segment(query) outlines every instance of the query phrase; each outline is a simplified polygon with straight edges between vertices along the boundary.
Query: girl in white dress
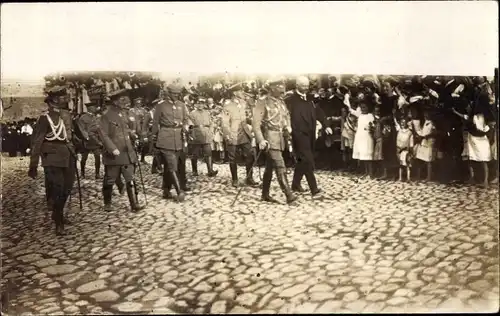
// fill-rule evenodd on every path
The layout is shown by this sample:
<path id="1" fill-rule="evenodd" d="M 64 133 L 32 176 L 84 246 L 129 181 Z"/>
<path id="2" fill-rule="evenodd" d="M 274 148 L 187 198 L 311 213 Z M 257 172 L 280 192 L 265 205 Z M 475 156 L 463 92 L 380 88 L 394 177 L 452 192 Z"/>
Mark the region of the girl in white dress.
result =
<path id="1" fill-rule="evenodd" d="M 357 117 L 357 125 L 353 147 L 353 159 L 363 161 L 365 166 L 365 174 L 367 174 L 369 179 L 372 177 L 373 171 L 373 167 L 374 141 L 372 131 L 373 123 L 375 118 L 369 111 L 368 107 L 365 102 L 362 102 L 359 108 L 356 110 L 349 108 L 351 114 Z"/>
<path id="2" fill-rule="evenodd" d="M 473 126 L 470 127 L 476 129 L 480 133 L 473 133 L 469 132 L 468 137 L 467 144 L 469 160 L 471 163 L 469 166 L 471 174 L 474 174 L 474 167 L 472 162 L 479 163 L 483 166 L 483 185 L 485 188 L 488 187 L 489 172 L 488 164 L 491 159 L 491 149 L 489 140 L 486 134 L 490 131 L 490 127 L 486 124 L 484 114 L 479 110 L 474 110 L 473 113 L 472 122 Z"/>
<path id="3" fill-rule="evenodd" d="M 411 181 L 411 166 L 413 145 L 413 132 L 411 128 L 412 125 L 409 123 L 407 119 L 403 117 L 400 125 L 397 121 L 395 117 L 394 120 L 395 126 L 397 133 L 397 137 L 396 141 L 397 147 L 397 155 L 399 159 L 399 181 L 402 181 L 403 171 L 405 168 L 406 170 L 407 181 Z"/>
<path id="4" fill-rule="evenodd" d="M 434 124 L 430 118 L 430 111 L 424 111 L 424 122 L 422 126 L 419 121 L 413 119 L 413 125 L 414 135 L 420 140 L 415 147 L 415 158 L 425 163 L 427 167 L 427 176 L 425 181 L 431 181 L 432 177 L 432 165 L 436 155 L 435 144 L 435 135 L 436 129 Z M 418 175 L 420 175 L 420 168 L 418 171 Z"/>

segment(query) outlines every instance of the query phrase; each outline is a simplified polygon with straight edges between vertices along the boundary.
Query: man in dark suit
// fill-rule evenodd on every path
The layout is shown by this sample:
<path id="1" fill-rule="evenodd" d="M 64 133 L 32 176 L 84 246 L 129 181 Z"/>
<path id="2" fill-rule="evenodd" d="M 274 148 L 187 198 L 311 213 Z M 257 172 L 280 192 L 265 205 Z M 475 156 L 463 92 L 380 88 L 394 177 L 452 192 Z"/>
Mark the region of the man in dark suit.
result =
<path id="1" fill-rule="evenodd" d="M 296 81 L 296 89 L 293 94 L 286 99 L 286 103 L 291 116 L 292 138 L 292 144 L 297 160 L 297 162 L 292 183 L 292 190 L 298 192 L 303 192 L 305 191 L 300 184 L 302 177 L 305 176 L 313 197 L 322 191 L 318 188 L 314 172 L 314 147 L 316 139 L 316 121 L 320 122 L 326 134 L 331 135 L 333 131 L 327 125 L 326 117 L 319 107 L 314 104 L 306 94 L 309 88 L 309 80 L 305 77 L 299 77 Z"/>

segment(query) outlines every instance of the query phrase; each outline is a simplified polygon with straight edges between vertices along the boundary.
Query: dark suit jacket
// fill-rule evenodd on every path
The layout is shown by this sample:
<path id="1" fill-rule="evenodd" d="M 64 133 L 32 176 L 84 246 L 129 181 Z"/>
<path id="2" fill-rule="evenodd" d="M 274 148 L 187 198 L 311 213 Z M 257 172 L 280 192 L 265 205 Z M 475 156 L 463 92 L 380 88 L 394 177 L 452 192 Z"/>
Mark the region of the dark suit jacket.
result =
<path id="1" fill-rule="evenodd" d="M 316 138 L 316 121 L 320 122 L 324 128 L 328 127 L 326 118 L 321 108 L 313 103 L 310 99 L 304 100 L 295 92 L 285 100 L 285 101 L 290 113 L 292 132 L 292 144 L 294 151 L 298 158 L 306 159 L 312 163 L 314 160 L 314 154 L 313 156 Z"/>
<path id="2" fill-rule="evenodd" d="M 37 167 L 41 158 L 43 167 L 59 167 L 66 168 L 71 167 L 71 159 L 74 154 L 74 150 L 70 141 L 72 134 L 71 120 L 67 118 L 63 112 L 51 112 L 40 116 L 37 122 L 31 139 L 32 143 L 30 162 L 30 167 Z M 67 136 L 67 141 L 49 141 L 44 138 L 51 132 L 50 124 L 46 115 L 49 115 L 54 123 L 56 125 L 61 117 L 66 128 Z"/>

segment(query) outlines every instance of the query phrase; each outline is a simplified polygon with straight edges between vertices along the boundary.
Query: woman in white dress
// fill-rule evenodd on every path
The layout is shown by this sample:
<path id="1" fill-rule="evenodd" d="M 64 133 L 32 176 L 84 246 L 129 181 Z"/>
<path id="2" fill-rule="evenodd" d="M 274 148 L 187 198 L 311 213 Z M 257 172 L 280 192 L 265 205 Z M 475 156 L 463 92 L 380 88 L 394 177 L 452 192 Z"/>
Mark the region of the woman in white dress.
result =
<path id="1" fill-rule="evenodd" d="M 485 114 L 480 107 L 476 107 L 473 111 L 471 130 L 468 135 L 467 144 L 469 161 L 472 162 L 481 164 L 483 171 L 483 186 L 488 188 L 489 171 L 488 164 L 491 159 L 491 149 L 489 140 L 486 134 L 490 131 L 490 127 L 486 123 L 485 118 Z M 474 165 L 471 163 L 469 167 L 472 175 L 474 174 Z M 472 130 L 473 129 L 477 130 L 474 133 Z"/>
<path id="2" fill-rule="evenodd" d="M 373 114 L 369 113 L 368 106 L 363 102 L 360 107 L 356 110 L 349 108 L 351 114 L 357 117 L 357 125 L 353 147 L 353 159 L 363 161 L 365 166 L 365 172 L 370 179 L 373 174 L 373 167 L 374 141 L 372 131 L 372 125 L 375 119 Z"/>

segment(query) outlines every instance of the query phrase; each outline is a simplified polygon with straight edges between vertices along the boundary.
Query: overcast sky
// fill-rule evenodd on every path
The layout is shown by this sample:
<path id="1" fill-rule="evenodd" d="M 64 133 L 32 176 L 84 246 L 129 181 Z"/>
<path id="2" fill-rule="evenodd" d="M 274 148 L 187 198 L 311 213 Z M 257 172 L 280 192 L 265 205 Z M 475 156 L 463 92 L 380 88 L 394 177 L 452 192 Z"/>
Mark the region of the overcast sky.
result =
<path id="1" fill-rule="evenodd" d="M 1 78 L 38 79 L 50 72 L 76 70 L 126 70 L 192 73 L 230 72 L 273 73 L 354 73 L 491 75 L 498 62 L 498 4 L 494 1 L 456 2 L 351 2 L 294 2 L 132 3 L 70 3 L 66 4 L 28 3 L 3 4 L 1 10 Z"/>

